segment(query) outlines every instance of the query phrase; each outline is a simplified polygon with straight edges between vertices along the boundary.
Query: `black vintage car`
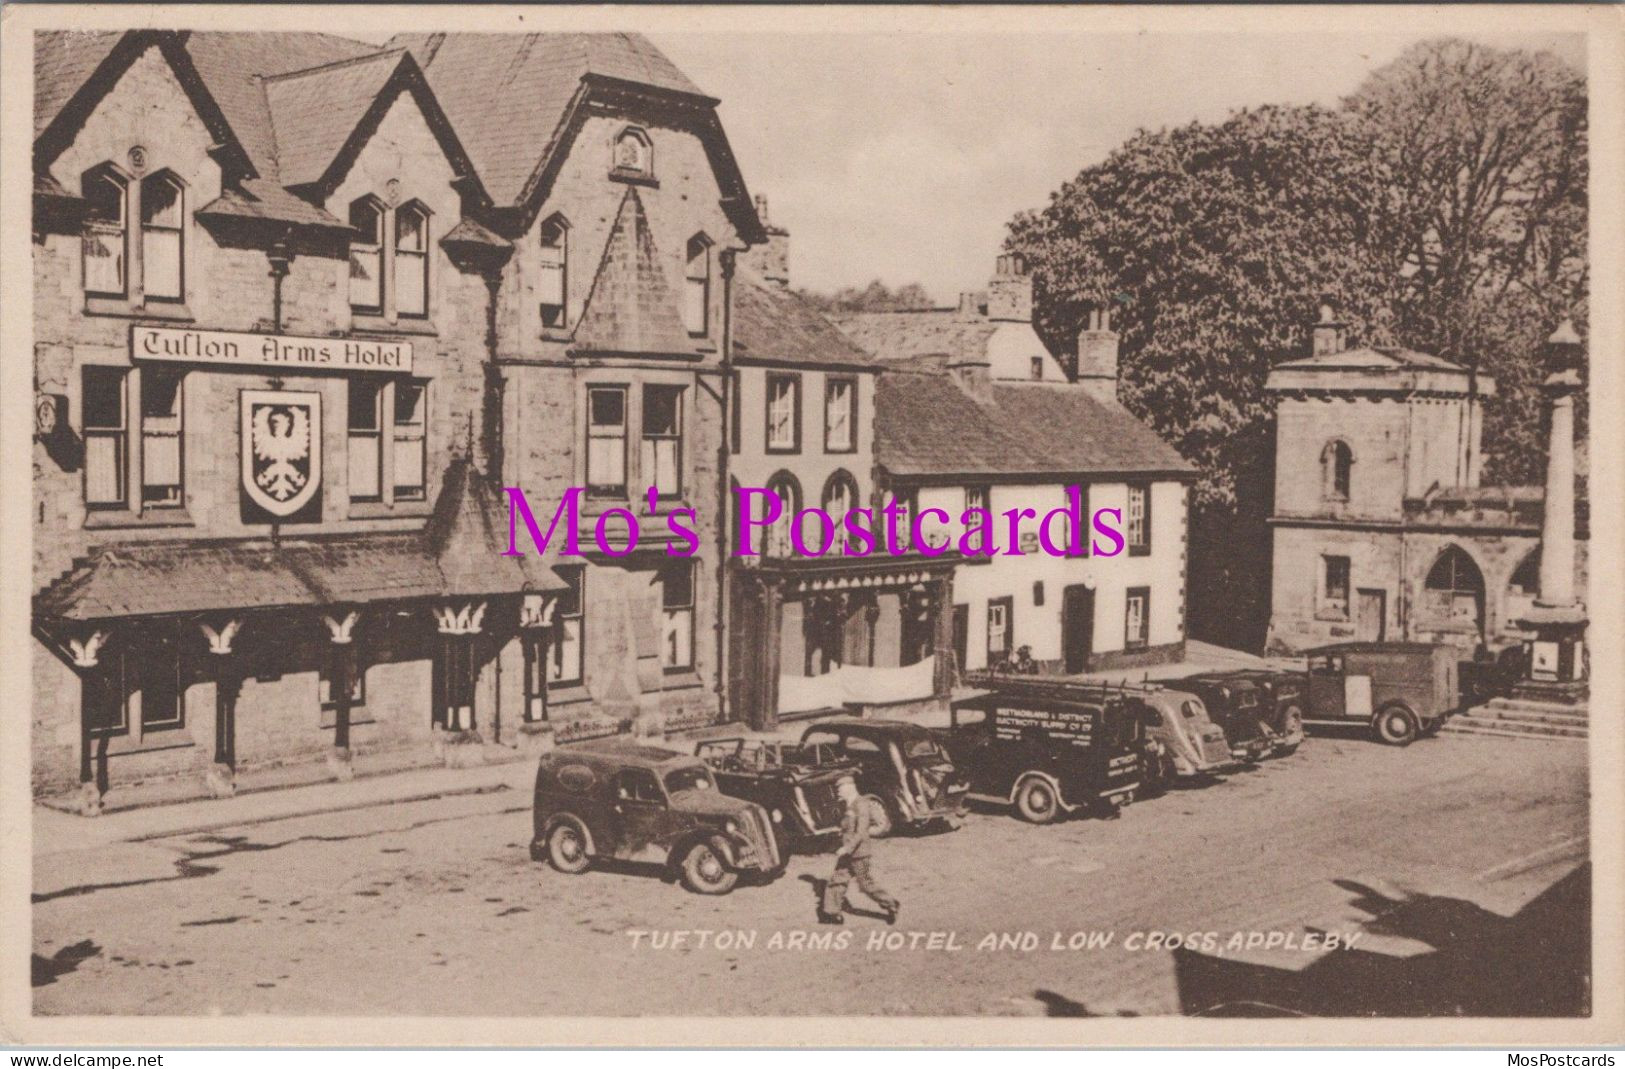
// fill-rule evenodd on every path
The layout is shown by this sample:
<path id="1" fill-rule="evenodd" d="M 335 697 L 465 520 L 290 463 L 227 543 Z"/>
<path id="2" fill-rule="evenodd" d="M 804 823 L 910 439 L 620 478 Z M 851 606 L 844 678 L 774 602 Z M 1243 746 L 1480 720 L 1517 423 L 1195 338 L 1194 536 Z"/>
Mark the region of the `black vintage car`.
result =
<path id="1" fill-rule="evenodd" d="M 1166 682 L 1170 687 L 1196 694 L 1202 701 L 1210 717 L 1223 728 L 1233 756 L 1243 762 L 1256 762 L 1268 756 L 1274 748 L 1272 732 L 1265 727 L 1266 714 L 1259 687 L 1253 681 L 1239 678 L 1225 672 L 1208 672 Z"/>
<path id="2" fill-rule="evenodd" d="M 871 799 L 874 818 L 870 834 L 883 837 L 899 827 L 921 828 L 932 825 L 959 826 L 967 786 L 942 743 L 929 729 L 907 722 L 876 719 L 839 718 L 818 722 L 805 730 L 799 745 L 784 749 L 785 761 L 807 767 L 855 766 L 858 790 Z"/>
<path id="3" fill-rule="evenodd" d="M 1138 699 L 1113 688 L 1092 688 L 1080 684 L 1001 676 L 990 682 L 990 692 L 953 703 L 951 726 L 945 734 L 954 762 L 969 777 L 969 797 L 1011 806 L 1022 819 L 1038 824 L 1048 823 L 1067 813 L 1084 812 L 1108 817 L 1130 802 L 1140 785 L 1148 715 Z"/>
<path id="4" fill-rule="evenodd" d="M 775 876 L 784 868 L 767 813 L 758 805 L 719 792 L 708 767 L 697 758 L 672 750 L 615 739 L 560 748 L 541 756 L 534 793 L 532 859 L 546 858 L 559 872 L 581 874 L 598 858 L 647 863 L 666 868 L 697 894 L 723 894 L 733 889 L 742 874 Z"/>
<path id="5" fill-rule="evenodd" d="M 840 830 L 843 808 L 836 787 L 841 776 L 856 773 L 859 766 L 853 761 L 832 760 L 825 764 L 808 763 L 805 750 L 779 742 L 735 737 L 699 742 L 695 754 L 709 766 L 722 793 L 756 803 L 768 812 L 782 855 L 797 849 L 816 849 L 824 839 Z"/>
<path id="6" fill-rule="evenodd" d="M 1242 669 L 1224 673 L 1225 677 L 1251 682 L 1258 688 L 1263 721 L 1271 737 L 1273 746 L 1271 756 L 1286 756 L 1298 750 L 1305 737 L 1304 720 L 1307 697 L 1304 673 L 1270 669 Z"/>

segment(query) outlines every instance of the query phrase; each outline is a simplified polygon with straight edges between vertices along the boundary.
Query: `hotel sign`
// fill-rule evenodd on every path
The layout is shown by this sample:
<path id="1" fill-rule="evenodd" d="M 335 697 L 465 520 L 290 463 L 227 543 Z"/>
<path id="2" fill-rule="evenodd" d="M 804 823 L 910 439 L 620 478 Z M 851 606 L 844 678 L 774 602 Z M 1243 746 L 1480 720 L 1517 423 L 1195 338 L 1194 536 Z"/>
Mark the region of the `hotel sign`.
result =
<path id="1" fill-rule="evenodd" d="M 135 326 L 131 334 L 131 357 L 137 361 L 161 361 L 275 368 L 287 372 L 314 371 L 405 373 L 413 371 L 413 348 L 409 342 L 299 336 L 175 328 Z"/>

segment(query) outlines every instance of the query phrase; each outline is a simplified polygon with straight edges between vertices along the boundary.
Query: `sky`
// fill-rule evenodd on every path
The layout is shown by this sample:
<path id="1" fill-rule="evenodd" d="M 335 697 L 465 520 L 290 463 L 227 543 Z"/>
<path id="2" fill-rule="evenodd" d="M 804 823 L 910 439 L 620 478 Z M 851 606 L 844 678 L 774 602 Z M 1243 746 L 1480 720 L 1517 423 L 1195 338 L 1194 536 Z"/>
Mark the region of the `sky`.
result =
<path id="1" fill-rule="evenodd" d="M 1246 34 L 863 34 L 655 32 L 647 34 L 702 90 L 720 99 L 721 119 L 751 192 L 768 196 L 770 219 L 790 231 L 792 285 L 826 292 L 878 278 L 893 287 L 917 281 L 941 304 L 952 304 L 959 292 L 984 287 L 1011 216 L 1046 205 L 1051 192 L 1140 129 L 1223 119 L 1232 109 L 1263 104 L 1334 104 L 1418 38 L 1414 35 Z M 1583 70 L 1583 38 L 1524 35 L 1514 40 L 1481 37 L 1488 44 L 1552 49 Z"/>

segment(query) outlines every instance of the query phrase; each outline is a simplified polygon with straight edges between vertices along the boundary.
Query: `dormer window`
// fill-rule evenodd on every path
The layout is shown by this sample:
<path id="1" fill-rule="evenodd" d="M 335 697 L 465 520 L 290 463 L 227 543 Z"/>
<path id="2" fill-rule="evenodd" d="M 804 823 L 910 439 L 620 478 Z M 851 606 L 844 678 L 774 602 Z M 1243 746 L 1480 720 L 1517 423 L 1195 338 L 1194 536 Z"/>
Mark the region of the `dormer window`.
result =
<path id="1" fill-rule="evenodd" d="M 177 177 L 167 171 L 143 178 L 141 185 L 141 231 L 144 296 L 151 301 L 180 302 L 184 296 L 184 189 Z"/>
<path id="2" fill-rule="evenodd" d="M 612 166 L 614 173 L 626 176 L 652 177 L 652 146 L 646 133 L 638 127 L 628 127 L 619 134 L 614 143 Z"/>
<path id="3" fill-rule="evenodd" d="M 691 336 L 702 337 L 709 334 L 709 321 L 711 282 L 711 258 L 712 241 L 703 234 L 697 234 L 690 239 L 687 246 L 687 256 L 685 276 L 685 324 Z"/>
<path id="4" fill-rule="evenodd" d="M 82 252 L 85 292 L 91 296 L 123 297 L 127 295 L 126 261 L 127 255 L 126 203 L 128 186 L 122 175 L 110 165 L 105 164 L 86 173 L 82 183 L 82 191 L 87 204 L 86 227 L 82 243 Z"/>
<path id="5" fill-rule="evenodd" d="M 368 195 L 354 201 L 349 205 L 350 241 L 350 302 L 353 313 L 382 317 L 391 322 L 398 318 L 425 319 L 429 313 L 431 241 L 429 208 L 414 200 L 392 208 L 376 197 Z"/>
<path id="6" fill-rule="evenodd" d="M 351 238 L 350 253 L 350 302 L 352 310 L 381 315 L 383 308 L 384 206 L 373 197 L 364 197 L 350 204 L 349 223 L 355 233 Z"/>
<path id="7" fill-rule="evenodd" d="M 395 245 L 394 256 L 397 314 L 404 317 L 425 318 L 428 312 L 428 275 L 429 267 L 428 244 L 429 216 L 427 209 L 415 202 L 395 209 Z"/>
<path id="8" fill-rule="evenodd" d="M 562 329 L 568 327 L 568 246 L 569 224 L 564 216 L 556 214 L 547 219 L 540 228 L 541 259 L 539 285 L 539 305 L 543 328 Z"/>

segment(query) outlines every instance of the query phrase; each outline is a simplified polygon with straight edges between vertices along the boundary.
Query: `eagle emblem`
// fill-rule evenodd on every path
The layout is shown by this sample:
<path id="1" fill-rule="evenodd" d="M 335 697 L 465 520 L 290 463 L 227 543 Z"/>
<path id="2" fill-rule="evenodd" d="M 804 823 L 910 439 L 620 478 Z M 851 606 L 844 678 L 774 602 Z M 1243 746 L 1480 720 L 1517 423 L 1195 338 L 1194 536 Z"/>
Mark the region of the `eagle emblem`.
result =
<path id="1" fill-rule="evenodd" d="M 282 391 L 242 391 L 242 477 L 244 492 L 257 506 L 276 517 L 292 516 L 310 502 L 319 488 L 321 476 L 320 394 Z"/>

